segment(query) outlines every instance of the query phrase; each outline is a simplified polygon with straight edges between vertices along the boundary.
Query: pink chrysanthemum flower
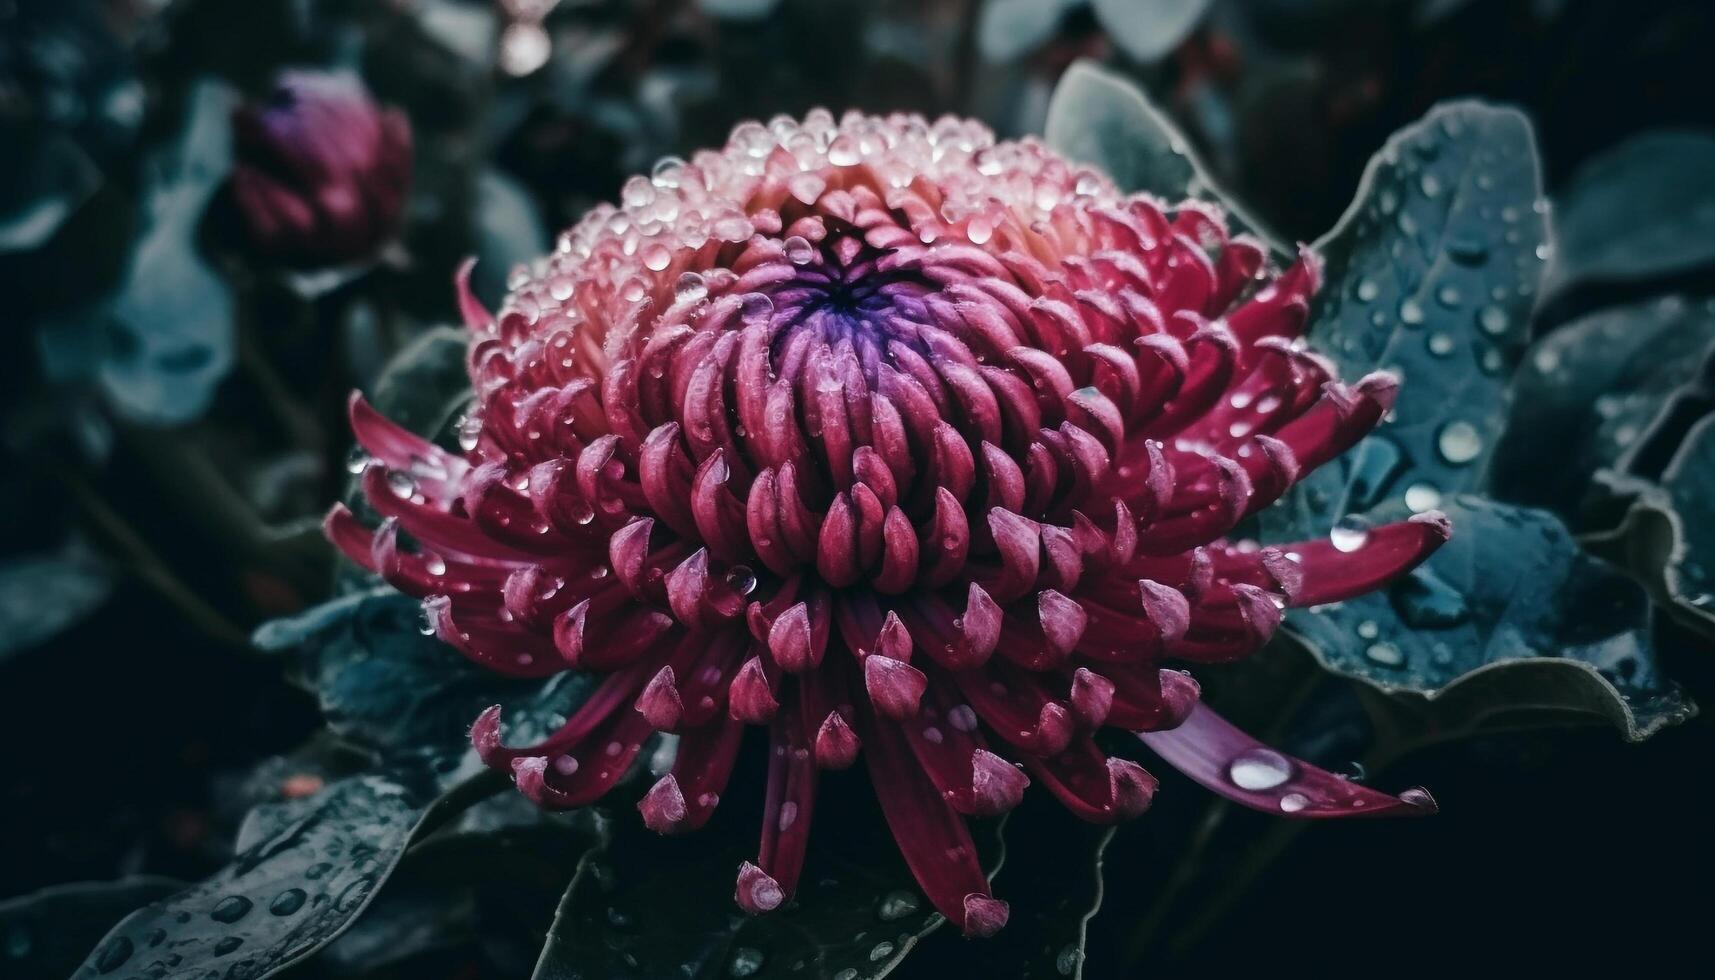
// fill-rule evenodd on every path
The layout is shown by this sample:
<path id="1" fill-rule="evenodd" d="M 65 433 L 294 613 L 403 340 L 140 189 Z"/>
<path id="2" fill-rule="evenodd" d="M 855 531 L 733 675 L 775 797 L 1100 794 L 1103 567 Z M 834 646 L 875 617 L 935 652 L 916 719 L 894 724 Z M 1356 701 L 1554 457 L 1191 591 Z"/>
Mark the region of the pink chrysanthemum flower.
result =
<path id="1" fill-rule="evenodd" d="M 1070 164 L 1036 142 L 998 143 L 975 122 L 817 113 L 738 126 L 724 149 L 664 163 L 573 228 L 491 317 L 459 282 L 477 401 L 454 455 L 406 433 L 354 399 L 355 434 L 374 458 L 364 489 L 387 523 L 373 533 L 336 507 L 328 532 L 347 554 L 426 603 L 440 636 L 479 664 L 523 678 L 576 668 L 607 676 L 558 733 L 528 748 L 503 745 L 499 706 L 477 718 L 471 739 L 488 764 L 510 767 L 522 792 L 545 807 L 584 806 L 612 788 L 652 732 L 679 732 L 677 761 L 641 801 L 642 819 L 661 833 L 700 827 L 718 803 L 747 725 L 767 726 L 772 740 L 759 857 L 738 869 L 737 902 L 752 913 L 773 910 L 792 895 L 807 850 L 818 771 L 865 762 L 897 845 L 931 902 L 968 934 L 992 934 L 1008 907 L 991 895 L 964 820 L 1010 809 L 1034 780 L 1088 821 L 1119 821 L 1147 809 L 1157 781 L 1137 763 L 1105 754 L 1091 737 L 1103 725 L 1132 731 L 1190 777 L 1247 805 L 1303 817 L 1431 811 L 1428 794 L 1384 795 L 1265 749 L 1198 704 L 1197 684 L 1166 664 L 1234 661 L 1266 643 L 1288 605 L 1327 603 L 1368 591 L 1425 558 L 1450 532 L 1439 513 L 1375 529 L 1354 553 L 1320 540 L 1271 549 L 1227 540 L 1235 526 L 1367 433 L 1389 409 L 1397 382 L 1383 373 L 1342 385 L 1325 360 L 1295 344 L 1320 267 L 1308 252 L 1271 283 L 1260 244 L 1228 233 L 1213 207 L 1123 195 L 1102 174 Z"/>

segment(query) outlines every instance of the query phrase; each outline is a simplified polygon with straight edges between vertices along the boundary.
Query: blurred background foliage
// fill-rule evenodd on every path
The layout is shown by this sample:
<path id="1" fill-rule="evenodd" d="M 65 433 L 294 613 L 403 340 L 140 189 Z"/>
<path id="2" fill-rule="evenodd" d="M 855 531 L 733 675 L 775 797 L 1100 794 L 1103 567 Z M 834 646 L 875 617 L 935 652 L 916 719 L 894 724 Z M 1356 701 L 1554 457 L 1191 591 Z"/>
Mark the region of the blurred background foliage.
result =
<path id="1" fill-rule="evenodd" d="M 1706 704 L 1715 686 L 1707 639 L 1709 511 L 1715 264 L 1715 5 L 1688 0 L 558 0 L 0 0 L 0 293 L 9 352 L 0 362 L 0 714 L 11 733 L 0 774 L 0 897 L 67 882 L 153 875 L 194 881 L 222 865 L 249 807 L 311 794 L 350 760 L 300 749 L 320 723 L 316 704 L 248 643 L 254 626 L 327 597 L 331 559 L 318 520 L 348 481 L 344 399 L 400 351 L 454 320 L 451 271 L 475 255 L 477 293 L 494 303 L 512 267 L 550 248 L 552 235 L 657 159 L 718 143 L 737 121 L 822 107 L 974 114 L 1006 137 L 1042 132 L 1055 82 L 1075 59 L 1092 58 L 1137 81 L 1189 137 L 1216 180 L 1284 240 L 1312 241 L 1338 220 L 1374 150 L 1440 100 L 1469 94 L 1521 106 L 1535 122 L 1558 238 L 1534 317 L 1508 443 L 1489 480 L 1497 497 L 1555 510 L 1590 548 L 1625 565 L 1669 603 L 1665 669 Z M 1708 762 L 1715 740 L 1707 715 L 1636 747 L 1606 729 L 1496 735 L 1392 758 L 1391 784 L 1430 784 L 1445 807 L 1437 821 L 1314 830 L 1265 863 L 1214 847 L 1194 884 L 1169 872 L 1200 811 L 1168 812 L 1118 837 L 1087 976 L 1119 976 L 1138 961 L 1165 975 L 1322 962 L 1423 961 L 1492 948 L 1549 960 L 1606 953 L 1640 962 L 1691 954 L 1696 903 L 1670 898 L 1711 871 Z M 233 108 L 266 102 L 281 70 L 304 65 L 347 72 L 409 119 L 415 162 L 398 232 L 357 260 L 277 262 L 247 243 L 230 193 Z M 565 879 L 538 871 L 467 888 L 456 921 L 404 963 L 349 942 L 322 969 L 373 976 L 489 977 L 540 938 Z M 1370 733 L 1348 694 L 1306 697 L 1275 733 L 1312 758 L 1359 757 Z M 926 947 L 910 968 L 926 975 L 958 961 L 958 943 Z M 159 892 L 158 879 L 138 877 L 112 917 Z M 1266 840 L 1252 814 L 1236 814 L 1221 833 Z M 1286 650 L 1268 668 L 1299 679 L 1303 655 Z M 1572 927 L 1581 945 L 1545 951 L 1539 943 Z M 1571 384 L 1543 379 L 1562 365 L 1588 362 Z M 517 910 L 512 932 L 469 930 Z M 0 934 L 0 973 L 20 942 Z"/>

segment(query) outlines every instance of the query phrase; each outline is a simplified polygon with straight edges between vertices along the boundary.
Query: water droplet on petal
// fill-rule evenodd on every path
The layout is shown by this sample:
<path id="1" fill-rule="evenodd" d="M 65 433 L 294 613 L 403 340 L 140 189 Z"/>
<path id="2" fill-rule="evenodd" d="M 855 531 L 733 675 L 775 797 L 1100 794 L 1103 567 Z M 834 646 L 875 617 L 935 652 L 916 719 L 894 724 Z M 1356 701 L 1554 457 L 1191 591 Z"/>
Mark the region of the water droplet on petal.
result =
<path id="1" fill-rule="evenodd" d="M 1438 489 L 1429 483 L 1415 483 L 1408 487 L 1404 495 L 1405 502 L 1409 508 L 1415 512 L 1420 512 L 1437 509 L 1441 504 L 1442 498 Z"/>
<path id="2" fill-rule="evenodd" d="M 1364 517 L 1357 515 L 1347 515 L 1335 523 L 1330 532 L 1330 542 L 1336 550 L 1345 553 L 1355 552 L 1367 543 L 1372 524 Z"/>
<path id="3" fill-rule="evenodd" d="M 786 257 L 793 264 L 802 266 L 809 263 L 814 258 L 814 248 L 808 240 L 801 236 L 794 235 L 786 239 L 783 244 Z"/>
<path id="4" fill-rule="evenodd" d="M 1291 778 L 1293 770 L 1292 762 L 1281 754 L 1265 747 L 1254 747 L 1239 754 L 1229 764 L 1227 774 L 1232 783 L 1241 789 L 1255 791 L 1271 789 L 1281 785 Z"/>
<path id="5" fill-rule="evenodd" d="M 1310 800 L 1301 793 L 1287 793 L 1280 799 L 1279 806 L 1282 812 L 1289 813 L 1300 812 L 1310 805 Z"/>

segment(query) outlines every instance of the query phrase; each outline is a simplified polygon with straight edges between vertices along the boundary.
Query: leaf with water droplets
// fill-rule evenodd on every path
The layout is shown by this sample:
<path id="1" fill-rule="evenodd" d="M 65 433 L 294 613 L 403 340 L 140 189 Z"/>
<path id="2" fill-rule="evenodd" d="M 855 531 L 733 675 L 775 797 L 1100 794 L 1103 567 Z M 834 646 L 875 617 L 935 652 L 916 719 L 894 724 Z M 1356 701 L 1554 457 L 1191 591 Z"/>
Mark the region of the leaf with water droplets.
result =
<path id="1" fill-rule="evenodd" d="M 1591 299 L 1654 287 L 1715 266 L 1715 186 L 1708 178 L 1715 169 L 1715 135 L 1695 130 L 1659 130 L 1642 133 L 1584 163 L 1569 179 L 1556 200 L 1556 248 L 1544 284 L 1545 309 L 1550 313 L 1570 312 Z"/>
<path id="2" fill-rule="evenodd" d="M 134 912 L 110 931 L 73 975 L 74 980 L 111 974 L 124 969 L 148 974 L 157 961 L 174 976 L 201 976 L 211 971 L 228 980 L 258 980 L 299 961 L 336 937 L 359 915 L 394 868 L 407 845 L 473 801 L 497 791 L 504 780 L 486 772 L 436 799 L 431 786 L 381 775 L 356 776 L 327 787 L 304 814 L 239 853 L 232 864 L 209 879 Z"/>
<path id="3" fill-rule="evenodd" d="M 1263 224 L 1234 201 L 1218 192 L 1184 136 L 1135 84 L 1089 61 L 1079 61 L 1067 70 L 1052 94 L 1043 137 L 1050 147 L 1074 161 L 1089 164 L 1110 176 L 1123 191 L 1152 193 L 1168 201 L 1198 198 L 1220 204 L 1227 212 L 1229 226 L 1236 231 L 1247 231 L 1269 243 L 1276 252 L 1284 251 Z"/>
<path id="4" fill-rule="evenodd" d="M 1661 467 L 1659 456 L 1669 457 L 1684 432 L 1662 433 L 1673 444 L 1657 450 L 1657 426 L 1684 400 L 1672 396 L 1700 373 L 1715 374 L 1715 304 L 1671 296 L 1627 306 L 1610 308 L 1566 324 L 1532 345 L 1513 384 L 1514 400 L 1506 432 L 1497 446 L 1490 476 L 1490 492 L 1506 500 L 1555 510 L 1576 529 L 1600 528 L 1603 517 L 1592 505 L 1591 478 L 1604 469 L 1627 474 Z"/>
<path id="5" fill-rule="evenodd" d="M 1652 607 L 1643 587 L 1605 563 L 1582 553 L 1560 520 L 1552 514 L 1461 495 L 1445 505 L 1456 535 L 1422 566 L 1386 589 L 1325 607 L 1290 612 L 1287 625 L 1325 667 L 1399 697 L 1406 707 L 1423 710 L 1440 733 L 1526 723 L 1556 723 L 1579 717 L 1610 722 L 1635 741 L 1688 717 L 1695 709 L 1657 669 Z M 1398 507 L 1370 516 L 1378 521 L 1401 517 Z"/>
<path id="6" fill-rule="evenodd" d="M 0 962 L 9 980 L 61 980 L 77 967 L 89 951 L 117 921 L 137 907 L 183 889 L 183 883 L 157 876 L 133 876 L 110 881 L 58 885 L 0 902 Z"/>
<path id="7" fill-rule="evenodd" d="M 1479 487 L 1508 410 L 1507 380 L 1525 348 L 1529 312 L 1541 271 L 1545 232 L 1539 167 L 1530 124 L 1518 111 L 1471 102 L 1444 104 L 1399 133 L 1371 160 L 1354 200 L 1335 227 L 1312 247 L 1325 260 L 1325 282 L 1314 301 L 1307 334 L 1312 347 L 1333 359 L 1347 383 L 1378 369 L 1397 374 L 1402 383 L 1388 422 L 1346 456 L 1316 472 L 1264 519 L 1286 539 L 1326 533 L 1336 518 L 1400 499 L 1414 486 L 1447 496 Z"/>
<path id="8" fill-rule="evenodd" d="M 489 705 L 504 704 L 507 737 L 520 744 L 544 737 L 587 696 L 594 683 L 588 675 L 568 671 L 543 681 L 508 679 L 474 665 L 437 639 L 420 633 L 420 603 L 385 587 L 349 595 L 289 618 L 270 622 L 257 631 L 253 641 L 264 651 L 294 653 L 297 675 L 317 696 L 325 719 L 336 734 L 391 759 L 420 758 L 449 771 L 469 748 L 467 733 L 472 720 Z"/>
<path id="9" fill-rule="evenodd" d="M 1668 607 L 1678 618 L 1706 632 L 1715 633 L 1715 412 L 1696 421 L 1655 484 L 1633 477 L 1611 481 L 1616 490 L 1635 492 L 1637 499 L 1622 524 L 1612 535 L 1592 541 L 1593 548 L 1614 552 L 1671 603 Z M 1714 399 L 1703 406 L 1706 412 L 1715 407 Z"/>
<path id="10" fill-rule="evenodd" d="M 760 787 L 729 786 L 726 795 L 735 803 L 722 805 L 709 825 L 690 835 L 661 837 L 645 830 L 633 809 L 620 803 L 605 845 L 588 851 L 564 896 L 533 976 L 537 980 L 760 976 L 876 980 L 891 973 L 927 934 L 946 922 L 921 895 L 885 827 L 866 780 L 823 773 L 815 810 L 814 837 L 794 902 L 762 916 L 746 916 L 733 902 L 734 875 L 742 862 L 756 859 L 755 811 L 739 801 Z M 993 874 L 1003 857 L 1000 820 L 976 820 L 970 826 L 984 866 Z"/>
<path id="11" fill-rule="evenodd" d="M 113 573 L 99 556 L 73 544 L 50 553 L 8 556 L 0 562 L 0 660 L 39 644 L 82 621 L 105 601 L 113 588 Z"/>

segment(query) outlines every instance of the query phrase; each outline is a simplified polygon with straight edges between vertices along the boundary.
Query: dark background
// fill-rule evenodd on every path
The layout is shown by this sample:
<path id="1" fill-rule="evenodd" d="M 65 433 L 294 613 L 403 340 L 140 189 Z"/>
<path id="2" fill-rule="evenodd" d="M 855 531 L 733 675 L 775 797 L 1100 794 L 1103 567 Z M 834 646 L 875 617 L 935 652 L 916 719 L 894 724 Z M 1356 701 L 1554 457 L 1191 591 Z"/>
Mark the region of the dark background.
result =
<path id="1" fill-rule="evenodd" d="M 1523 106 L 1536 121 L 1550 189 L 1592 154 L 1652 126 L 1715 125 L 1715 5 L 1703 2 L 1225 3 L 1166 60 L 1144 67 L 1114 50 L 1088 12 L 1072 10 L 1044 42 L 1005 65 L 984 61 L 967 4 L 790 0 L 764 25 L 723 24 L 684 2 L 565 3 L 549 20 L 558 41 L 592 23 L 620 41 L 590 68 L 583 101 L 555 99 L 553 70 L 520 80 L 480 67 L 438 72 L 434 42 L 411 37 L 412 3 L 306 4 L 330 16 L 298 24 L 275 3 L 68 3 L 87 19 L 85 85 L 123 71 L 168 94 L 193 73 L 216 72 L 256 92 L 278 64 L 323 60 L 371 30 L 363 66 L 372 89 L 410 110 L 423 158 L 461 139 L 535 195 L 549 228 L 562 227 L 653 157 L 719 141 L 736 120 L 821 106 L 978 113 L 1006 134 L 1040 129 L 1032 101 L 1076 55 L 1101 56 L 1130 70 L 1192 132 L 1229 185 L 1289 237 L 1312 239 L 1340 214 L 1368 157 L 1389 134 L 1444 98 L 1473 94 Z M 1715 728 L 1708 713 L 1637 746 L 1604 729 L 1517 734 L 1418 752 L 1371 776 L 1384 786 L 1428 785 L 1443 807 L 1435 820 L 1314 826 L 1236 895 L 1221 895 L 1223 869 L 1184 899 L 1146 950 L 1135 949 L 1137 930 L 1179 838 L 1173 813 L 1126 828 L 1108 855 L 1108 902 L 1092 927 L 1088 976 L 1385 973 L 1524 968 L 1539 973 L 1708 963 Z M 319 723 L 312 701 L 239 641 L 255 623 L 315 600 L 327 579 L 310 551 L 259 554 L 233 548 L 218 526 L 190 518 L 196 497 L 147 437 L 123 438 L 98 470 L 53 449 L 39 418 L 64 406 L 33 373 L 26 314 L 105 275 L 98 250 L 42 279 L 15 264 L 5 267 L 7 452 L 0 492 L 0 543 L 9 554 L 49 547 L 69 531 L 114 558 L 116 587 L 99 610 L 47 642 L 0 661 L 0 897 L 55 883 L 150 872 L 193 880 L 216 869 L 253 787 L 291 774 L 277 757 L 302 743 Z M 277 423 L 239 372 L 197 431 L 236 483 L 268 457 Z M 43 85 L 19 52 L 58 5 L 0 0 L 0 95 Z M 450 315 L 445 262 L 431 243 L 396 284 L 399 306 L 423 323 Z M 124 189 L 153 121 L 128 134 L 82 134 L 114 186 Z M 270 522 L 317 516 L 343 475 L 328 465 L 275 500 Z M 625 124 L 625 103 L 657 78 L 673 79 L 680 109 L 669 123 Z M 1710 649 L 1691 643 L 1667 668 L 1704 706 L 1715 702 Z M 266 351 L 293 384 L 325 375 L 299 342 Z M 344 452 L 340 426 L 315 396 L 326 433 L 323 462 Z M 200 600 L 192 609 L 164 598 L 160 570 Z M 559 48 L 555 58 L 575 60 L 589 49 Z"/>

